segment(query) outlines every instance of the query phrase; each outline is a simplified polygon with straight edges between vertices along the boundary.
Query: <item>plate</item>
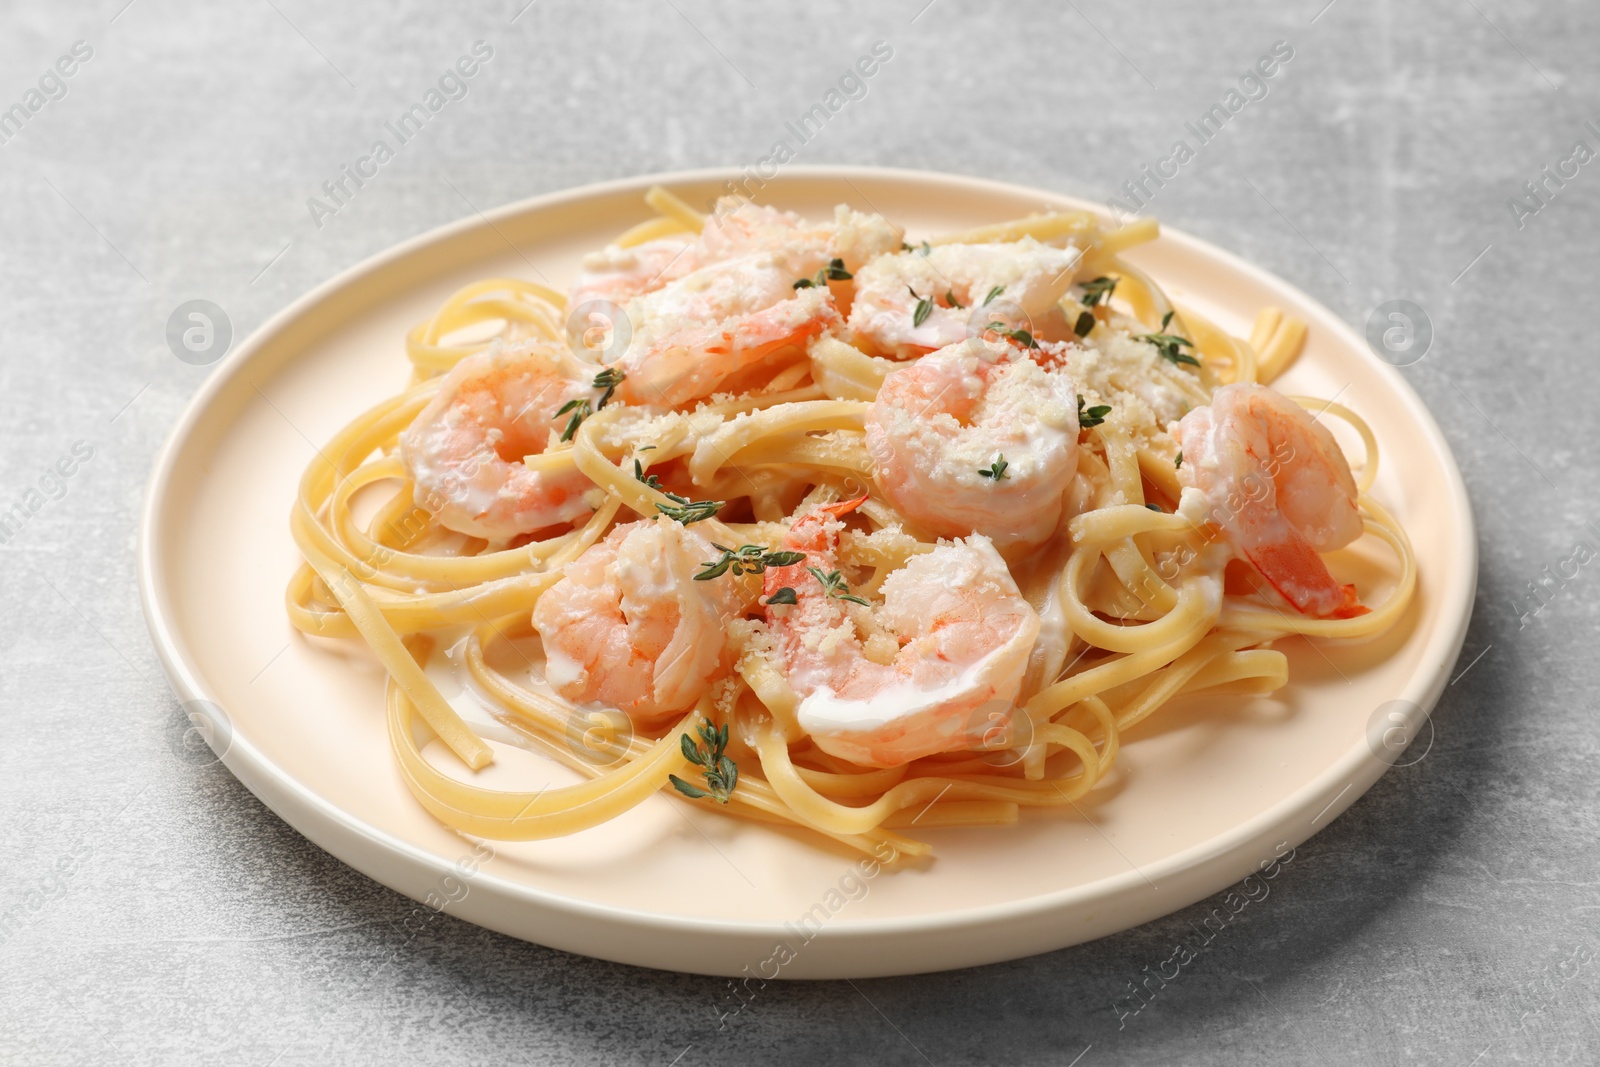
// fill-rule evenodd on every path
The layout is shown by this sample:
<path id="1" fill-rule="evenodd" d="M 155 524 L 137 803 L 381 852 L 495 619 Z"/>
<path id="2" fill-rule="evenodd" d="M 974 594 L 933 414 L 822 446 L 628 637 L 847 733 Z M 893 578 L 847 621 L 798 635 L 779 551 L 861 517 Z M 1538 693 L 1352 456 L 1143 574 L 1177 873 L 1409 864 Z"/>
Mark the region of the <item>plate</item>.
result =
<path id="1" fill-rule="evenodd" d="M 311 642 L 292 631 L 283 614 L 283 586 L 299 560 L 287 524 L 297 482 L 314 451 L 359 411 L 405 386 L 404 334 L 462 284 L 488 276 L 522 276 L 564 287 L 582 255 L 650 214 L 641 194 L 657 182 L 702 205 L 740 175 L 731 169 L 642 177 L 532 199 L 425 234 L 343 273 L 276 316 L 221 361 L 183 416 L 156 463 L 142 517 L 139 576 L 147 621 L 173 687 L 230 771 L 300 833 L 356 869 L 423 904 L 522 939 L 613 961 L 695 973 L 793 978 L 867 977 L 963 967 L 1025 956 L 1097 938 L 1163 916 L 1254 875 L 1231 900 L 1248 900 L 1306 838 L 1336 817 L 1395 762 L 1402 742 L 1421 732 L 1461 648 L 1475 587 L 1475 538 L 1465 488 L 1439 428 L 1405 381 L 1329 311 L 1281 281 L 1175 229 L 1129 256 L 1175 295 L 1237 334 L 1246 334 L 1258 308 L 1273 302 L 1311 324 L 1307 351 L 1278 385 L 1289 392 L 1337 398 L 1373 424 L 1384 458 L 1373 493 L 1406 525 L 1420 558 L 1420 586 L 1408 615 L 1383 642 L 1348 646 L 1285 641 L 1293 684 L 1271 698 L 1210 698 L 1168 707 L 1132 733 L 1115 772 L 1089 797 L 1059 815 L 1026 815 L 1015 828 L 927 830 L 938 857 L 925 867 L 889 873 L 796 834 L 730 820 L 659 795 L 617 821 L 561 840 L 474 843 L 435 823 L 406 791 L 386 742 L 380 667 L 357 643 Z M 759 190 L 759 200 L 822 218 L 840 201 L 883 213 L 917 237 L 1049 210 L 1096 206 L 1045 192 L 964 177 L 882 169 L 790 167 Z M 500 745 L 486 782 L 536 786 L 542 761 Z"/>

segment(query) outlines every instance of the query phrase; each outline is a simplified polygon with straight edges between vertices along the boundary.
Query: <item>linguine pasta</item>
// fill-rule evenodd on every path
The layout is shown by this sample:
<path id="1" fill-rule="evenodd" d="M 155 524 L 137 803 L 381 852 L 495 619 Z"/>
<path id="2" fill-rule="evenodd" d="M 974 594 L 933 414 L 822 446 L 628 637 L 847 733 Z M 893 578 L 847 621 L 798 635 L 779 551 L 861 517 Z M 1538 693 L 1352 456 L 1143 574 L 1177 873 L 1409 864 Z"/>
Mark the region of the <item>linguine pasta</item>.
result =
<path id="1" fill-rule="evenodd" d="M 1101 283 L 1105 298 L 1065 294 L 1052 312 L 1077 323 L 1079 339 L 1043 345 L 1013 322 L 983 324 L 988 343 L 1078 382 L 1079 426 L 1069 489 L 1042 542 L 1013 545 L 995 537 L 1019 605 L 1038 622 L 1013 692 L 970 708 L 952 746 L 901 761 L 845 759 L 807 732 L 808 694 L 797 690 L 775 617 L 794 589 L 727 570 L 712 579 L 741 604 L 718 624 L 720 664 L 688 706 L 629 717 L 602 703 L 570 701 L 552 687 L 533 620 L 540 601 L 630 522 L 677 523 L 738 559 L 782 559 L 807 511 L 826 510 L 837 566 L 812 595 L 838 594 L 868 658 L 891 662 L 900 649 L 874 618 L 896 574 L 951 541 L 897 507 L 868 439 L 875 399 L 907 361 L 891 358 L 837 322 L 767 356 L 708 395 L 665 406 L 596 395 L 549 422 L 549 441 L 522 462 L 543 480 L 578 486 L 578 517 L 511 539 L 447 528 L 402 455 L 401 435 L 428 410 L 452 366 L 507 343 L 543 343 L 573 380 L 606 382 L 592 347 L 569 344 L 567 296 L 522 279 L 491 278 L 463 288 L 404 338 L 413 373 L 408 388 L 353 418 L 305 469 L 290 524 L 303 561 L 286 589 L 289 621 L 307 636 L 360 639 L 388 672 L 386 708 L 392 753 L 414 798 L 442 823 L 473 836 L 521 840 L 567 835 L 608 821 L 658 793 L 747 820 L 798 827 L 876 857 L 927 855 L 923 827 L 1007 825 L 1024 809 L 1072 805 L 1113 767 L 1125 732 L 1178 698 L 1203 691 L 1271 692 L 1289 680 L 1280 638 L 1370 639 L 1394 625 L 1414 593 L 1417 567 L 1404 530 L 1368 493 L 1379 463 L 1375 438 L 1356 413 L 1326 400 L 1297 401 L 1319 420 L 1342 420 L 1364 444 L 1354 481 L 1360 532 L 1393 554 L 1392 583 L 1383 600 L 1342 617 L 1298 611 L 1245 564 L 1217 510 L 1199 503 L 1162 405 L 1174 416 L 1209 404 L 1221 386 L 1274 380 L 1298 355 L 1307 327 L 1273 307 L 1262 310 L 1248 339 L 1235 337 L 1168 296 L 1121 253 L 1158 235 L 1153 219 L 1110 229 L 1090 213 L 1059 213 L 1006 222 L 908 247 L 934 265 L 951 261 L 948 246 L 1016 247 L 1075 257 L 1074 278 Z M 447 702 L 424 668 L 451 648 L 478 696 L 527 748 L 580 773 L 580 784 L 507 792 L 473 782 L 496 752 Z M 659 214 L 616 238 L 617 250 L 694 240 L 707 218 L 659 187 L 645 198 Z M 817 278 L 810 300 L 844 304 L 872 267 Z M 953 291 L 917 298 L 913 319 L 967 311 Z M 1009 489 L 1003 455 L 981 473 L 999 494 Z M 720 796 L 717 756 L 733 761 L 737 781 Z M 436 738 L 460 767 L 423 756 Z M 800 568 L 769 561 L 773 574 Z"/>

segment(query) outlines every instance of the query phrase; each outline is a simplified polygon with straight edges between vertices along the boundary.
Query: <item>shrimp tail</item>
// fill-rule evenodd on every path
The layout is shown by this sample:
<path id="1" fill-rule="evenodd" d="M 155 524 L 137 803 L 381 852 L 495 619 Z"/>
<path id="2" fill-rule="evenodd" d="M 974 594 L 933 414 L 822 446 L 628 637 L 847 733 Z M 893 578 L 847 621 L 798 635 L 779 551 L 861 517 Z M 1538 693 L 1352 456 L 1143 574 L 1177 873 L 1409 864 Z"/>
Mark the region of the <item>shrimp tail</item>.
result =
<path id="1" fill-rule="evenodd" d="M 858 497 L 850 500 L 837 502 L 833 504 L 820 506 L 817 510 L 824 511 L 835 517 L 841 517 L 857 508 L 869 498 L 870 493 L 864 493 Z"/>
<path id="2" fill-rule="evenodd" d="M 1370 613 L 1371 609 L 1361 604 L 1354 584 L 1345 584 L 1340 587 L 1342 603 L 1332 614 L 1331 618 L 1342 619 L 1353 618 Z"/>
<path id="3" fill-rule="evenodd" d="M 1281 540 L 1254 545 L 1246 553 L 1247 559 L 1270 585 L 1301 613 L 1321 618 L 1352 618 L 1368 613 L 1370 609 L 1360 604 L 1355 585 L 1336 583 L 1319 553 L 1302 536 L 1294 535 Z"/>
<path id="4" fill-rule="evenodd" d="M 782 305 L 753 314 L 743 321 L 721 329 L 718 338 L 703 345 L 703 351 L 711 355 L 735 357 L 742 366 L 786 346 L 799 345 L 827 329 L 836 328 L 843 323 L 830 300 L 821 304 L 814 313 L 796 322 L 797 314 L 794 309 Z"/>

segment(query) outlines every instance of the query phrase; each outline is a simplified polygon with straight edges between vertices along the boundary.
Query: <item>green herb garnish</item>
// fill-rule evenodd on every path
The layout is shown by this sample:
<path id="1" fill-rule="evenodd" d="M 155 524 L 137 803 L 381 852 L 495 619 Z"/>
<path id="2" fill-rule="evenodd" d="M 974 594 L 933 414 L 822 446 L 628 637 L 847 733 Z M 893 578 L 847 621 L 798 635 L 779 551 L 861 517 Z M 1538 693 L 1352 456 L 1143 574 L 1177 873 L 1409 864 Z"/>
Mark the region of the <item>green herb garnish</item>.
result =
<path id="1" fill-rule="evenodd" d="M 679 792 L 692 799 L 708 798 L 725 805 L 738 783 L 738 769 L 733 760 L 725 755 L 729 732 L 727 723 L 717 728 L 703 720 L 696 726 L 700 741 L 693 740 L 688 733 L 680 735 L 680 748 L 685 759 L 701 768 L 707 788 L 703 789 L 675 775 L 669 775 L 670 781 Z"/>
<path id="2" fill-rule="evenodd" d="M 964 306 L 960 304 L 953 294 L 953 290 L 947 290 L 945 296 L 948 307 L 961 310 Z"/>
<path id="3" fill-rule="evenodd" d="M 1074 325 L 1074 332 L 1079 337 L 1085 337 L 1092 331 L 1096 323 L 1096 319 L 1091 311 L 1085 310 L 1077 318 Z"/>
<path id="4" fill-rule="evenodd" d="M 767 605 L 793 605 L 797 603 L 796 591 L 791 587 L 785 586 L 777 590 L 767 598 Z"/>
<path id="5" fill-rule="evenodd" d="M 929 298 L 920 296 L 908 285 L 908 292 L 918 300 L 913 312 L 913 327 L 920 327 L 930 314 L 934 304 Z"/>
<path id="6" fill-rule="evenodd" d="M 625 372 L 615 368 L 605 368 L 595 375 L 592 384 L 593 388 L 603 390 L 602 394 L 595 406 L 597 410 L 605 407 L 606 403 L 610 401 L 617 387 L 626 377 Z"/>
<path id="7" fill-rule="evenodd" d="M 1134 339 L 1149 343 L 1155 346 L 1160 356 L 1176 365 L 1187 364 L 1197 367 L 1201 366 L 1200 362 L 1191 355 L 1180 351 L 1180 347 L 1193 347 L 1192 342 L 1185 338 L 1164 332 L 1174 314 L 1169 311 L 1163 317 L 1160 332 L 1139 336 Z"/>
<path id="8" fill-rule="evenodd" d="M 1091 280 L 1082 284 L 1084 295 L 1081 302 L 1086 307 L 1093 307 L 1103 302 L 1109 301 L 1118 283 L 1117 279 L 1102 276 Z"/>
<path id="9" fill-rule="evenodd" d="M 677 521 L 686 526 L 713 517 L 725 505 L 726 501 L 692 501 L 667 491 L 666 496 L 676 503 L 672 505 L 655 504 L 656 509 L 662 514 Z"/>
<path id="10" fill-rule="evenodd" d="M 658 476 L 645 473 L 639 460 L 635 459 L 633 462 L 635 479 L 650 488 L 660 491 L 662 487 Z"/>
<path id="11" fill-rule="evenodd" d="M 1184 453 L 1180 449 L 1175 461 L 1175 469 L 1180 469 L 1182 466 L 1184 458 Z"/>
<path id="12" fill-rule="evenodd" d="M 982 303 L 986 305 L 1002 294 L 1005 288 L 1005 285 L 995 285 L 989 292 Z"/>
<path id="13" fill-rule="evenodd" d="M 870 606 L 870 602 L 863 598 L 850 593 L 840 571 L 836 570 L 826 573 L 813 566 L 805 568 L 821 583 L 826 594 L 830 598 L 845 600 L 865 606 Z"/>
<path id="14" fill-rule="evenodd" d="M 977 473 L 984 477 L 997 481 L 1006 476 L 1007 462 L 1002 454 L 998 454 L 990 467 L 977 469 Z"/>
<path id="15" fill-rule="evenodd" d="M 830 261 L 828 265 L 818 270 L 814 276 L 801 279 L 792 284 L 794 289 L 813 288 L 824 288 L 828 281 L 836 281 L 851 280 L 854 276 L 845 269 L 842 259 L 835 258 Z"/>
<path id="16" fill-rule="evenodd" d="M 572 412 L 559 440 L 565 442 L 572 440 L 580 425 L 593 411 L 591 401 L 586 398 L 570 400 L 559 409 L 554 417 L 556 418 Z"/>
<path id="17" fill-rule="evenodd" d="M 1084 429 L 1092 428 L 1101 424 L 1105 421 L 1105 417 L 1113 409 L 1108 405 L 1097 405 L 1085 409 L 1085 400 L 1081 393 L 1077 397 L 1078 414 L 1080 427 Z"/>
<path id="18" fill-rule="evenodd" d="M 996 321 L 990 323 L 985 327 L 985 331 L 993 331 L 1027 349 L 1038 349 L 1039 345 L 1030 332 L 1022 328 L 1007 330 L 1004 323 Z"/>
<path id="19" fill-rule="evenodd" d="M 715 579 L 731 569 L 737 577 L 747 573 L 760 574 L 768 567 L 790 566 L 805 560 L 805 553 L 787 550 L 769 550 L 760 545 L 746 544 L 735 550 L 713 544 L 722 554 L 718 560 L 702 562 L 703 570 L 694 576 L 694 580 L 700 581 Z"/>

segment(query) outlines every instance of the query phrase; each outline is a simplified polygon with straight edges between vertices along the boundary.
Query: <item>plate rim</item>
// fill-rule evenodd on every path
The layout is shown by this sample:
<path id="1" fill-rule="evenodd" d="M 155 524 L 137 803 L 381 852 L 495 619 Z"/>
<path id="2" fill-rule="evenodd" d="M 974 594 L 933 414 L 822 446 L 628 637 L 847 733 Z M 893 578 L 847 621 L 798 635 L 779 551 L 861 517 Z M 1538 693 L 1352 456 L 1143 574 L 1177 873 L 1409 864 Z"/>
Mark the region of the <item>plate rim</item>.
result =
<path id="1" fill-rule="evenodd" d="M 136 567 L 143 614 L 164 671 L 181 704 L 212 700 L 176 626 L 157 554 L 164 528 L 162 505 L 185 445 L 213 403 L 273 337 L 341 289 L 428 246 L 523 214 L 593 197 L 664 185 L 727 181 L 741 176 L 737 167 L 716 167 L 637 175 L 555 190 L 461 217 L 408 238 L 340 270 L 266 319 L 220 360 L 188 402 L 158 452 L 141 501 Z M 1317 816 L 1319 823 L 1287 843 L 1296 846 L 1330 824 L 1389 769 L 1359 740 L 1323 771 L 1271 807 L 1185 850 L 1084 885 L 1048 891 L 1024 899 L 913 916 L 830 921 L 815 938 L 847 943 L 1023 921 L 1142 888 L 1146 881 L 1192 874 L 1219 862 L 1309 810 L 1342 782 L 1347 784 Z M 1430 719 L 1466 639 L 1477 585 L 1478 543 L 1469 494 L 1453 451 L 1431 412 L 1403 374 L 1376 356 L 1345 321 L 1310 293 L 1227 250 L 1163 222 L 1161 234 L 1317 311 L 1345 346 L 1355 348 L 1399 398 L 1445 463 L 1446 487 L 1462 549 L 1458 575 L 1441 575 L 1440 619 L 1455 626 L 1436 626 L 1423 645 L 1420 666 L 1395 698 L 1417 702 Z M 265 756 L 250 739 L 233 732 L 220 762 L 265 805 L 307 839 L 365 875 L 416 900 L 408 879 L 380 874 L 346 854 L 376 848 L 415 865 L 425 885 L 457 870 L 455 864 L 356 817 L 323 797 Z M 779 922 L 706 918 L 642 911 L 567 895 L 494 875 L 486 866 L 472 875 L 472 883 L 515 904 L 631 929 L 760 940 L 782 936 Z M 894 167 L 813 164 L 786 167 L 769 183 L 779 195 L 786 181 L 870 179 L 948 188 L 954 183 L 1001 194 L 1058 202 L 1104 215 L 1100 206 L 1079 196 L 979 176 Z M 1083 938 L 1053 939 L 1028 952 L 978 952 L 952 968 L 1020 958 L 1139 926 L 1217 892 L 1215 887 L 1187 902 Z M 900 974 L 948 968 L 899 968 L 835 970 L 836 975 Z M 448 905 L 454 915 L 521 939 L 525 935 Z M 646 967 L 639 957 L 574 948 L 566 950 Z M 301 804 L 295 818 L 274 800 Z"/>

